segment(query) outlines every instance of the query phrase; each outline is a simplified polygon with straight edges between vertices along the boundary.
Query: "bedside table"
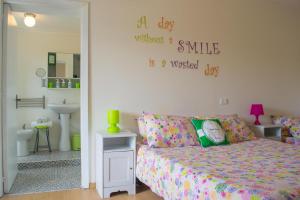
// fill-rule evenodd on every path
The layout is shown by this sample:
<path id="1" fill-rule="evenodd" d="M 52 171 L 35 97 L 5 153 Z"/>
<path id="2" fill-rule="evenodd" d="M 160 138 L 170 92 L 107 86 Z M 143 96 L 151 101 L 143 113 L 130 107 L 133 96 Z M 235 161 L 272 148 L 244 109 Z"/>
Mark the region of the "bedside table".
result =
<path id="1" fill-rule="evenodd" d="M 282 126 L 280 125 L 275 125 L 269 124 L 271 125 L 259 125 L 253 126 L 253 127 L 255 131 L 255 135 L 258 137 L 262 137 L 278 141 L 280 141 L 282 140 L 281 136 Z"/>
<path id="2" fill-rule="evenodd" d="M 129 195 L 136 194 L 136 180 L 135 176 L 136 154 L 136 134 L 129 132 L 122 132 L 115 134 L 109 134 L 105 131 L 102 131 L 96 134 L 96 188 L 101 198 L 109 198 L 111 193 L 121 191 L 127 191 Z"/>

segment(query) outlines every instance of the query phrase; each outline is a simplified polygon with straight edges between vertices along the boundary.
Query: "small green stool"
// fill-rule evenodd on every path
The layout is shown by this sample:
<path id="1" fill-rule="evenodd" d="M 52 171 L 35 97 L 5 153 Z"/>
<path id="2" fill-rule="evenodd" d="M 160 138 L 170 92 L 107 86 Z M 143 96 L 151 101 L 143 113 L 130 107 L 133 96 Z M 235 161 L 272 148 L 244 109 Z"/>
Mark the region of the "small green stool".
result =
<path id="1" fill-rule="evenodd" d="M 48 147 L 48 151 L 51 152 L 52 152 L 50 143 L 49 132 L 49 126 L 43 125 L 36 125 L 38 126 L 33 127 L 37 129 L 36 138 L 35 142 L 34 153 L 38 152 L 39 148 L 40 147 Z M 47 142 L 47 146 L 43 146 L 39 146 L 39 136 L 40 130 L 45 130 L 46 134 Z"/>

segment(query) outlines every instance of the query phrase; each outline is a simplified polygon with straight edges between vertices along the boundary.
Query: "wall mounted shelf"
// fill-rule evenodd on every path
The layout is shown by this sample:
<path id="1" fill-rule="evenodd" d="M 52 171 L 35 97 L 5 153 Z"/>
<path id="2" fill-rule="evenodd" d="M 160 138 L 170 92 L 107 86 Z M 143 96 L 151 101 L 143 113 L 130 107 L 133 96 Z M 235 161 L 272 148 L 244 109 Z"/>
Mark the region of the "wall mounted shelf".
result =
<path id="1" fill-rule="evenodd" d="M 46 88 L 49 90 L 80 90 L 80 88 Z"/>
<path id="2" fill-rule="evenodd" d="M 60 90 L 69 89 L 67 90 L 74 89 L 79 89 L 81 88 L 76 88 L 77 83 L 78 84 L 80 85 L 80 78 L 73 78 L 57 77 L 48 77 L 47 80 L 47 89 L 54 90 Z M 56 82 L 58 78 L 60 85 L 60 88 L 56 88 Z M 71 80 L 72 86 L 72 88 L 68 88 L 68 86 L 67 88 L 69 80 Z M 65 82 L 65 87 L 61 87 L 62 86 L 61 82 L 62 82 L 63 79 Z"/>

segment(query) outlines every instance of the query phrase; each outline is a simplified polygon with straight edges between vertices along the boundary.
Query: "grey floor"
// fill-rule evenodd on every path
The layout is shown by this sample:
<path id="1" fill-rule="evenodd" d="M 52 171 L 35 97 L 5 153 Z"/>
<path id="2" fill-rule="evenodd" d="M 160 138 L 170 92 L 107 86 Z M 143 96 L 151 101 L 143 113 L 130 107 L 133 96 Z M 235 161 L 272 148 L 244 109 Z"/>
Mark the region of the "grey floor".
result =
<path id="1" fill-rule="evenodd" d="M 62 152 L 56 151 L 58 152 L 47 153 L 49 152 L 39 152 L 39 153 L 24 157 L 18 157 L 18 165 L 19 171 L 16 178 L 14 183 L 10 191 L 10 194 L 27 194 L 31 193 L 44 192 L 57 191 L 71 189 L 76 188 L 80 188 L 81 182 L 80 152 Z"/>

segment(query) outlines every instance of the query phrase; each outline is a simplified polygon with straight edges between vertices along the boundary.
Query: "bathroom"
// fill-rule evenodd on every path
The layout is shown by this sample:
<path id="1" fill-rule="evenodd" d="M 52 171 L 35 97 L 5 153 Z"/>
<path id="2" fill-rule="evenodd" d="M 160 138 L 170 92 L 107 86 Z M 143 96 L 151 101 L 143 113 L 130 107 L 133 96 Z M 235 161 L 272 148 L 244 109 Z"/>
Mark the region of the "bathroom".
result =
<path id="1" fill-rule="evenodd" d="M 5 10 L 8 14 L 7 39 L 5 60 L 7 66 L 4 71 L 5 77 L 3 81 L 5 90 L 3 103 L 4 111 L 4 123 L 3 154 L 5 179 L 6 183 L 4 189 L 6 193 L 15 194 L 21 194 L 62 190 L 76 188 L 80 188 L 81 180 L 80 129 L 80 14 L 76 9 L 58 13 L 45 9 L 44 12 L 39 12 L 35 9 L 20 5 L 6 5 Z"/>

